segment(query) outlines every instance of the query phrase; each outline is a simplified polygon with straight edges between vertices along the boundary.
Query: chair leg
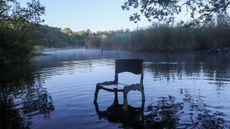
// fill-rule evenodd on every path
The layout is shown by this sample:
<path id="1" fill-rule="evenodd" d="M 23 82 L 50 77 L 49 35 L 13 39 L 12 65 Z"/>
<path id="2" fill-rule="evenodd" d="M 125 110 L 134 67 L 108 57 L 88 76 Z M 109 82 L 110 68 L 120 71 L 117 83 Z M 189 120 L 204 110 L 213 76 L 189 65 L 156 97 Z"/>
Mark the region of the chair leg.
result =
<path id="1" fill-rule="evenodd" d="M 118 92 L 116 90 L 114 93 L 114 102 L 112 103 L 116 104 L 120 103 L 118 101 Z"/>
<path id="2" fill-rule="evenodd" d="M 124 90 L 123 95 L 123 110 L 127 110 L 128 106 L 128 100 L 127 99 L 128 95 L 128 91 Z"/>
<path id="3" fill-rule="evenodd" d="M 144 111 L 145 102 L 145 98 L 144 89 L 141 90 L 142 98 L 142 107 L 143 111 L 142 112 Z M 142 115 L 142 117 L 143 117 L 143 116 Z"/>
<path id="4" fill-rule="evenodd" d="M 144 89 L 143 89 L 139 92 L 141 92 L 142 98 L 142 102 L 145 102 L 145 98 Z"/>
<path id="5" fill-rule="evenodd" d="M 94 96 L 94 103 L 97 103 L 98 93 L 100 89 L 100 86 L 98 85 L 96 85 L 96 88 Z"/>

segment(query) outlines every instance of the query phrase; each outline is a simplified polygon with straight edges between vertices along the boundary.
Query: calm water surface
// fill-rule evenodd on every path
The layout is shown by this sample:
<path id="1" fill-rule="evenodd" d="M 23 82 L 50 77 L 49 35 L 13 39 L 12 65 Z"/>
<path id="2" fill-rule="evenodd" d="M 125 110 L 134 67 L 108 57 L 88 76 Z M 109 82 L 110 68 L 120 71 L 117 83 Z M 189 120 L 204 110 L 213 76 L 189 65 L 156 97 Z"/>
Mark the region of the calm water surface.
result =
<path id="1" fill-rule="evenodd" d="M 125 52 L 106 51 L 102 54 L 97 50 L 72 50 L 46 52 L 50 55 L 35 58 L 28 66 L 21 66 L 1 69 L 0 104 L 0 129 L 15 129 L 20 128 L 43 129 L 109 129 L 127 128 L 140 129 L 144 128 L 149 129 L 155 128 L 160 129 L 166 128 L 170 129 L 179 128 L 186 128 L 215 129 L 230 128 L 230 65 L 228 53 L 217 54 L 213 55 L 187 54 L 188 55 L 167 54 L 163 55 L 159 54 L 136 54 Z M 123 94 L 118 94 L 118 103 L 114 101 L 114 94 L 101 90 L 99 93 L 98 103 L 94 104 L 93 102 L 96 83 L 114 79 L 114 67 L 115 58 L 144 58 L 144 84 L 145 102 L 142 106 L 141 93 L 134 91 L 130 92 L 128 96 L 128 102 L 129 104 L 127 112 L 122 110 Z M 139 76 L 128 73 L 121 73 L 119 77 L 120 82 L 128 84 L 133 84 L 139 81 Z"/>

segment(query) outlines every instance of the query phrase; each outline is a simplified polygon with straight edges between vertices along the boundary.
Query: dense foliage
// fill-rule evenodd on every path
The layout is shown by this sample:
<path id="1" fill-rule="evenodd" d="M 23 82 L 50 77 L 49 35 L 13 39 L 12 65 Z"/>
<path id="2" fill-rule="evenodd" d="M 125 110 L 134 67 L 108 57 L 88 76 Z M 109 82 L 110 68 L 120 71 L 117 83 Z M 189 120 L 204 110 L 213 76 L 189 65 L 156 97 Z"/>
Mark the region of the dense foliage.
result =
<path id="1" fill-rule="evenodd" d="M 38 23 L 42 22 L 43 20 L 39 17 L 45 13 L 45 7 L 41 5 L 39 1 L 37 0 L 31 0 L 31 2 L 28 2 L 26 7 L 24 7 L 20 6 L 20 3 L 16 0 L 1 0 L 0 3 L 0 64 L 2 65 L 21 62 L 24 62 L 28 60 L 31 54 L 34 43 L 33 36 L 34 31 Z"/>
<path id="2" fill-rule="evenodd" d="M 106 37 L 110 32 L 91 32 L 90 30 L 74 32 L 69 28 L 60 28 L 52 27 L 45 25 L 41 25 L 37 28 L 36 33 L 34 36 L 34 39 L 36 39 L 36 45 L 44 47 L 53 48 L 65 48 L 78 47 L 95 48 L 99 48 L 101 44 Z"/>
<path id="3" fill-rule="evenodd" d="M 143 52 L 146 51 L 150 52 L 157 51 L 180 51 L 209 50 L 213 50 L 230 48 L 230 36 L 229 38 L 230 31 L 230 27 L 229 23 L 224 25 L 210 25 L 206 27 L 200 27 L 192 28 L 181 26 L 156 25 L 146 29 L 142 29 L 134 31 L 129 32 L 121 31 L 108 36 L 108 37 L 102 45 L 106 48 L 113 49 L 122 49 L 134 51 L 139 51 Z"/>
<path id="4" fill-rule="evenodd" d="M 190 20 L 193 25 L 208 23 L 218 15 L 224 15 L 228 13 L 230 5 L 230 1 L 228 0 L 125 0 L 124 5 L 122 5 L 122 9 L 125 10 L 138 10 L 134 14 L 130 16 L 130 20 L 136 22 L 140 20 L 141 15 L 142 15 L 147 18 L 150 22 L 155 21 L 153 20 L 165 21 L 169 23 L 173 23 L 175 22 L 175 18 L 179 16 L 183 17 L 188 14 Z M 181 22 L 184 22 L 185 19 L 181 19 Z"/>

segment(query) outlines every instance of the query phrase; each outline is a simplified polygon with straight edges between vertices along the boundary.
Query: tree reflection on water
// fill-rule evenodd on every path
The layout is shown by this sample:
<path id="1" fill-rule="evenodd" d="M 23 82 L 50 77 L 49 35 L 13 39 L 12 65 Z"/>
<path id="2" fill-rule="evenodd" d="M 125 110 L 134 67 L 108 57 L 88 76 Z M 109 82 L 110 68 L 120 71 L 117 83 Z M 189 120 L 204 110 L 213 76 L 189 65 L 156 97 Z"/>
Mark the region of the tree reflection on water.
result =
<path id="1" fill-rule="evenodd" d="M 43 83 L 42 79 L 38 74 L 35 78 L 34 73 L 34 71 L 29 67 L 18 67 L 14 68 L 6 69 L 1 69 L 0 90 L 0 128 L 3 129 L 28 129 L 31 124 L 31 116 L 33 116 L 37 114 L 43 114 L 45 118 L 49 118 L 49 116 L 50 112 L 54 111 L 54 108 L 52 99 L 50 95 L 45 88 L 42 87 L 42 83 Z M 12 75 L 12 72 L 16 74 Z"/>
<path id="2" fill-rule="evenodd" d="M 224 120 L 224 116 L 223 112 L 213 111 L 208 108 L 213 108 L 211 109 L 222 108 L 220 107 L 214 107 L 206 105 L 202 100 L 202 97 L 197 97 L 197 99 L 191 95 L 185 90 L 186 92 L 185 94 L 183 93 L 184 89 L 181 89 L 181 93 L 185 95 L 181 102 L 177 101 L 175 97 L 171 96 L 165 97 L 160 97 L 158 101 L 151 104 L 146 108 L 145 112 L 145 128 L 189 128 L 210 129 L 221 129 L 226 127 L 229 126 L 229 121 Z"/>

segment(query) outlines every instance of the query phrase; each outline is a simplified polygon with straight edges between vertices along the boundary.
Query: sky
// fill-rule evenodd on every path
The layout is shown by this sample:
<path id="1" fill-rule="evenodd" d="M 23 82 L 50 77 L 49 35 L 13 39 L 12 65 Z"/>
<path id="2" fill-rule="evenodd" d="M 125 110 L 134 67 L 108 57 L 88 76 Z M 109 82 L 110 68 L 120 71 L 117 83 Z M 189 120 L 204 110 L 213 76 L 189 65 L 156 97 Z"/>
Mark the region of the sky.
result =
<path id="1" fill-rule="evenodd" d="M 89 29 L 94 32 L 98 31 L 113 30 L 124 29 L 128 29 L 133 30 L 137 28 L 146 27 L 150 25 L 150 24 L 146 19 L 142 19 L 142 21 L 137 23 L 133 23 L 132 21 L 129 21 L 129 17 L 132 12 L 126 11 L 121 10 L 121 6 L 125 0 L 40 0 L 41 4 L 42 4 L 47 7 L 46 8 L 46 15 L 44 16 L 45 22 L 42 24 L 46 24 L 50 26 L 63 28 L 68 27 L 72 29 L 73 31 L 77 31 Z M 25 0 L 23 1 L 27 1 L 29 0 Z"/>

